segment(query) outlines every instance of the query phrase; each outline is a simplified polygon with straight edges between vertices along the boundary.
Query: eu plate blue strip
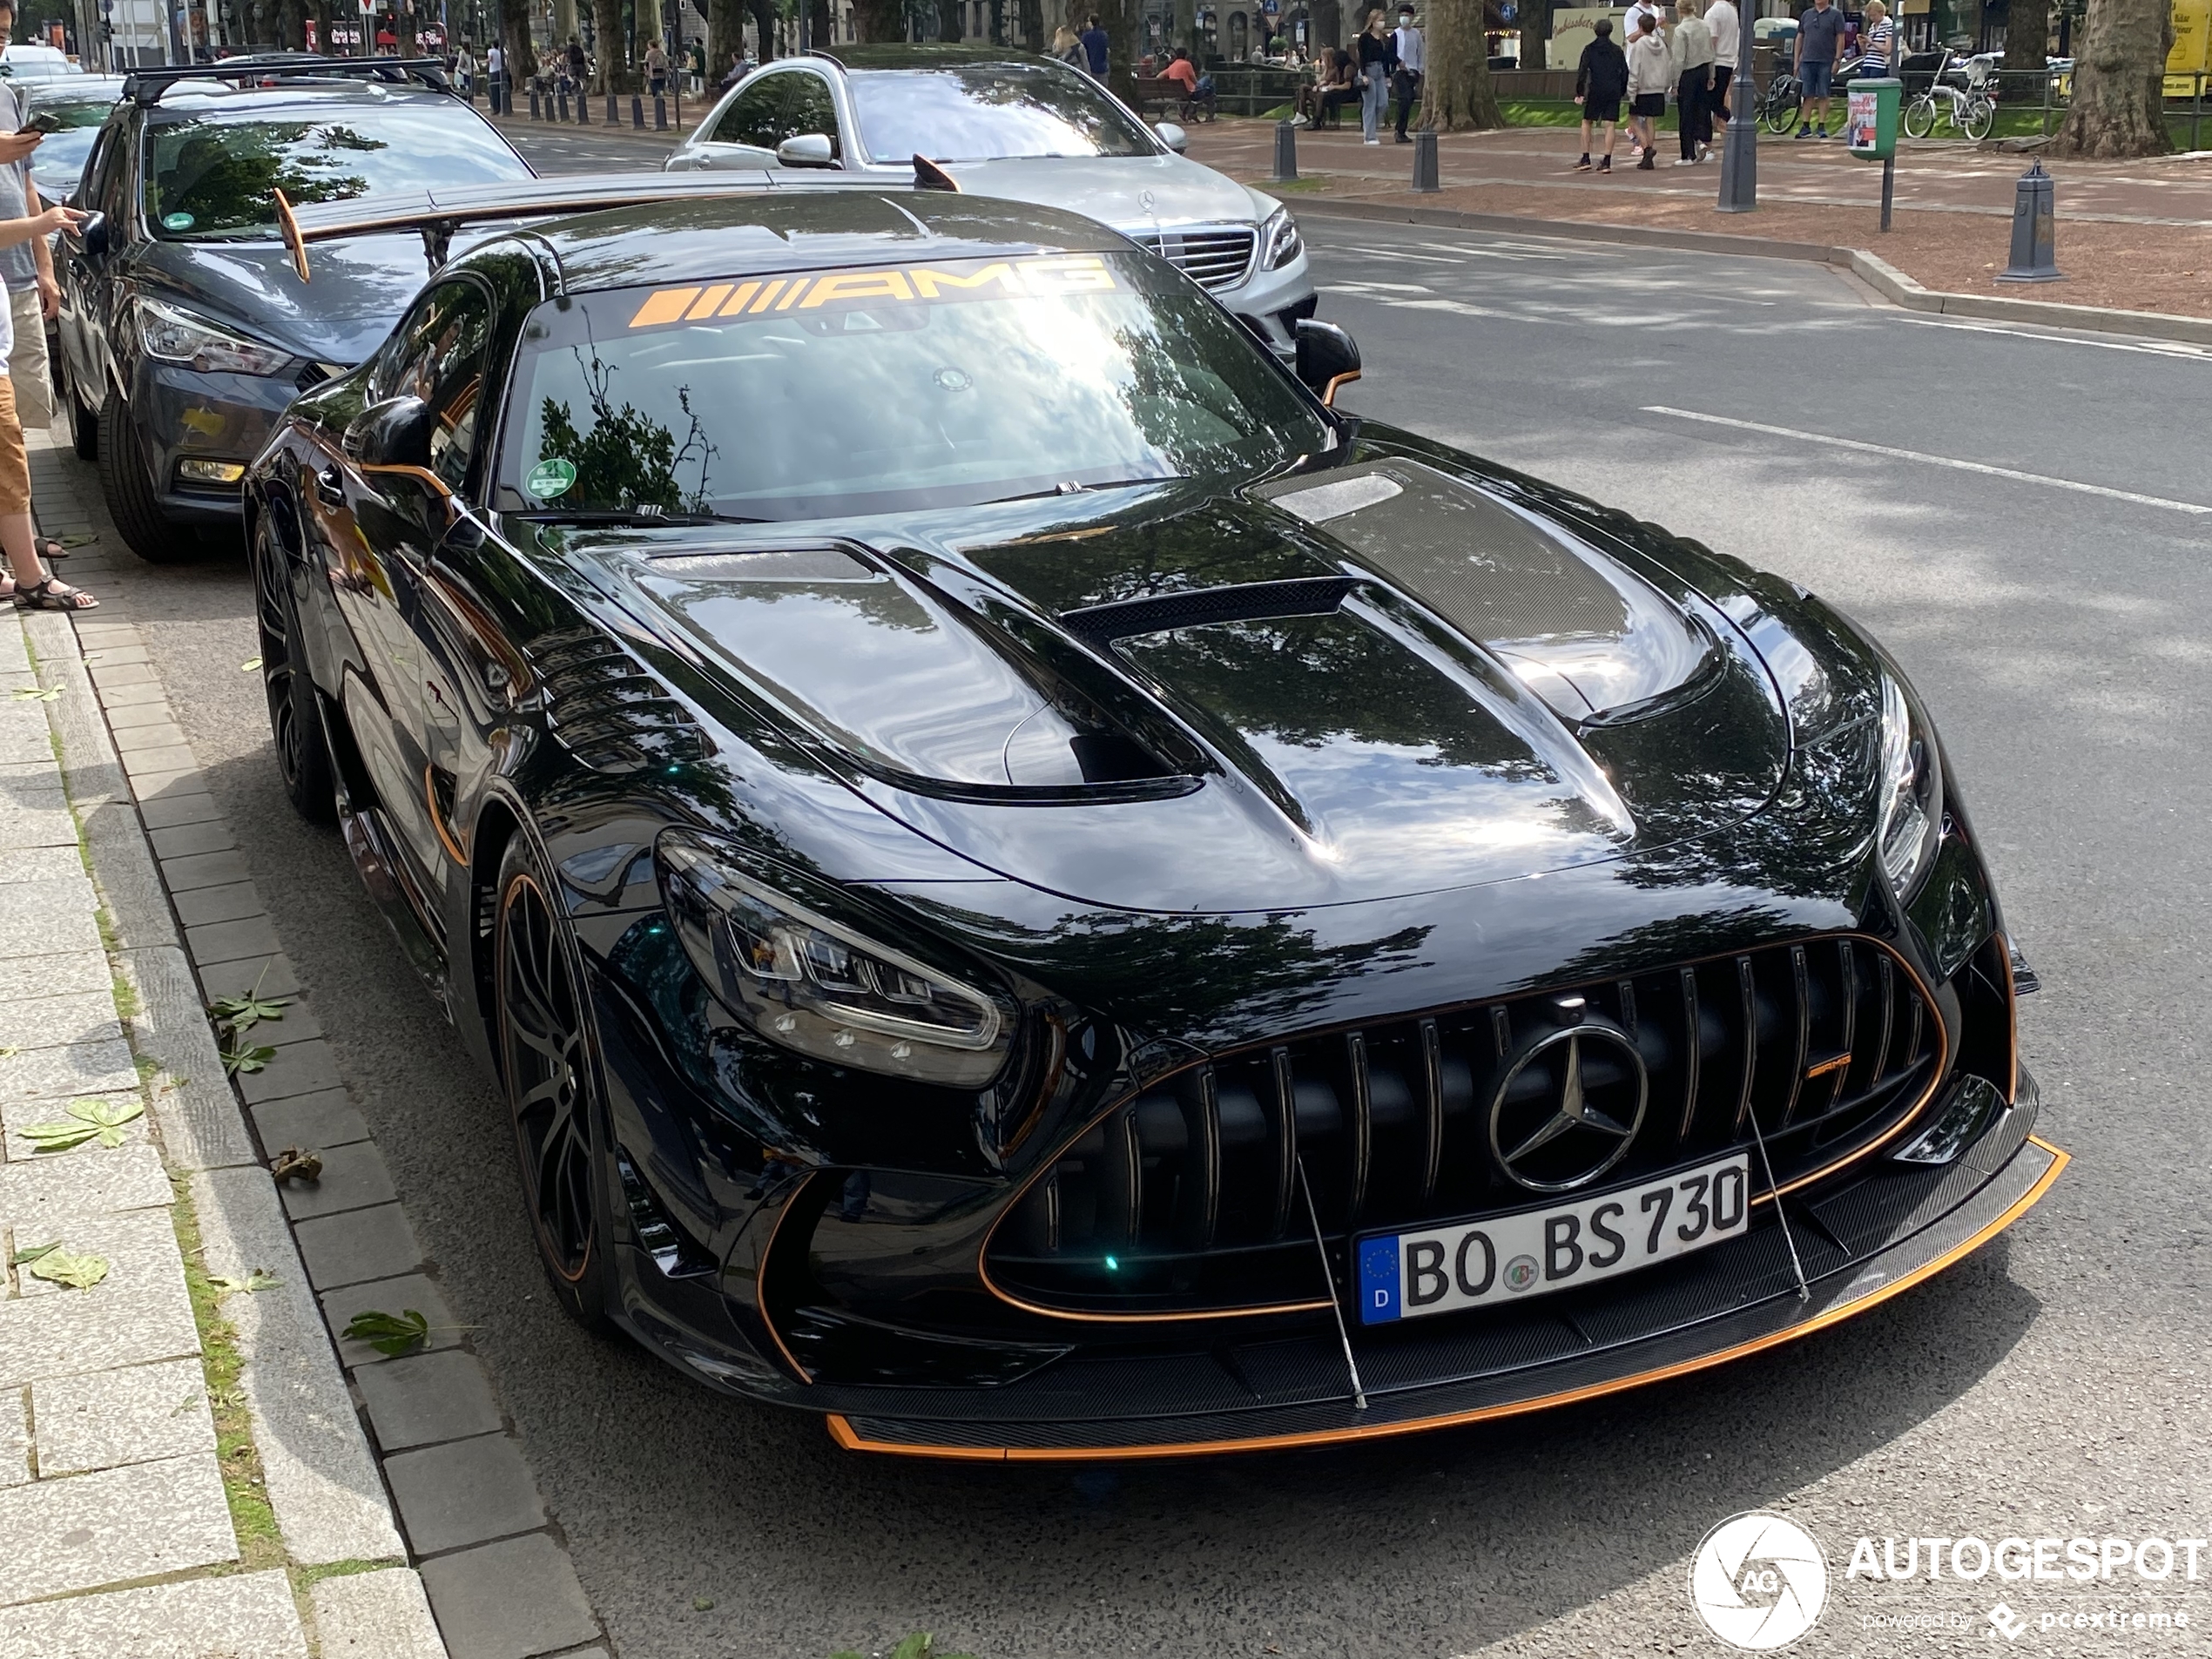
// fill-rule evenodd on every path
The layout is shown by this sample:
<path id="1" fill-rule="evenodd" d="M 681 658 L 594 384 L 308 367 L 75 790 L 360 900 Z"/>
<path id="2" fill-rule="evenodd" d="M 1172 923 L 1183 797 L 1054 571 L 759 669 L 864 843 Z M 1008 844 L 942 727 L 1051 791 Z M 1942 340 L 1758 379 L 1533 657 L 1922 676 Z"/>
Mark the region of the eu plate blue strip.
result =
<path id="1" fill-rule="evenodd" d="M 1399 1260 L 1399 1238 L 1394 1236 L 1366 1239 L 1359 1246 L 1360 1312 L 1362 1322 L 1368 1324 L 1397 1320 L 1400 1316 Z"/>

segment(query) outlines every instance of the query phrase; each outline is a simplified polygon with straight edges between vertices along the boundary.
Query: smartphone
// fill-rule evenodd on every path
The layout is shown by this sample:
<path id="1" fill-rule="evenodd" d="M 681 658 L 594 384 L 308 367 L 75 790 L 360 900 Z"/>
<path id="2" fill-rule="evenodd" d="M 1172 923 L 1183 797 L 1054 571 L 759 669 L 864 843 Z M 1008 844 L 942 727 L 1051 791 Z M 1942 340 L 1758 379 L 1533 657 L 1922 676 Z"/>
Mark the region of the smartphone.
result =
<path id="1" fill-rule="evenodd" d="M 32 113 L 24 123 L 20 130 L 46 135 L 60 130 L 64 124 L 60 117 L 51 111 L 42 111 Z"/>

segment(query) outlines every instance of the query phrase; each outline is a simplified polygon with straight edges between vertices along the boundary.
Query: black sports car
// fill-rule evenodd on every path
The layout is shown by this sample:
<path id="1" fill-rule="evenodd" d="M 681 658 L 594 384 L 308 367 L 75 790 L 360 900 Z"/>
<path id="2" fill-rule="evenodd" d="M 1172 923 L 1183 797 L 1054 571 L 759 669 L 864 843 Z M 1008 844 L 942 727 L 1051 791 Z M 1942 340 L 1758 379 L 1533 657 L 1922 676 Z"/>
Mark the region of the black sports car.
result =
<path id="1" fill-rule="evenodd" d="M 246 500 L 278 759 L 302 812 L 338 817 L 370 890 L 511 1103 L 531 1224 L 560 1298 L 720 1389 L 823 1413 L 845 1446 L 973 1459 L 1134 1456 L 1351 1439 L 1515 1413 L 1712 1364 L 1822 1327 L 1934 1273 L 2021 1215 L 2060 1172 L 2014 1047 L 2015 968 L 1977 840 L 1925 713 L 1894 664 L 1850 622 L 1798 588 L 1578 496 L 1328 406 L 1358 359 L 1339 330 L 1306 324 L 1296 378 L 1183 274 L 1082 219 L 954 194 L 863 188 L 623 206 L 482 240 L 441 270 L 368 363 L 302 396 L 250 472 Z M 302 212 L 298 252 L 334 225 Z"/>

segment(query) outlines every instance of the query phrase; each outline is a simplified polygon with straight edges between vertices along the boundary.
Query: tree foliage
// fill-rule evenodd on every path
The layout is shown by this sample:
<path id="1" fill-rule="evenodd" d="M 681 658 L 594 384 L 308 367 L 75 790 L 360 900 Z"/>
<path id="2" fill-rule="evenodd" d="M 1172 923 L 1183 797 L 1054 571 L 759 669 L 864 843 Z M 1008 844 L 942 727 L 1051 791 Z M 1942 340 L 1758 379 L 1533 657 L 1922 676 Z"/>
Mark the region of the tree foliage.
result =
<path id="1" fill-rule="evenodd" d="M 2125 158 L 2166 153 L 2173 147 L 2163 116 L 2163 71 L 2174 35 L 2169 0 L 2089 0 L 2083 47 L 2075 62 L 2072 101 L 2067 117 L 2051 147 L 2054 154 L 2094 158 Z"/>

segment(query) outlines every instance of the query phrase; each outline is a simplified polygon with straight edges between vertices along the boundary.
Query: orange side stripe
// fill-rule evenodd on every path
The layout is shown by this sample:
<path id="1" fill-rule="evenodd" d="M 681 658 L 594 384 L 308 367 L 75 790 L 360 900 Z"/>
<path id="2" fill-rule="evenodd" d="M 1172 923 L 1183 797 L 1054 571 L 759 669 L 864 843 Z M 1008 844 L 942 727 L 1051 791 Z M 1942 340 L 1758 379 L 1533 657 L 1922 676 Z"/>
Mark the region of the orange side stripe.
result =
<path id="1" fill-rule="evenodd" d="M 910 1456 L 982 1461 L 1096 1461 L 1181 1457 L 1291 1448 L 1395 1437 L 1506 1418 L 1585 1400 L 1710 1368 L 1796 1339 L 1853 1317 L 1921 1283 L 1987 1243 L 2038 1203 L 2071 1161 L 2069 1153 L 2032 1135 L 2028 1141 L 2053 1155 L 2054 1163 L 2028 1191 L 1996 1218 L 1953 1249 L 1866 1296 L 1826 1312 L 1800 1325 L 1688 1361 L 1537 1399 L 1389 1425 L 1217 1441 L 1087 1449 L 1004 1447 L 953 1448 L 866 1440 L 843 1415 L 829 1414 L 825 1420 L 831 1436 L 844 1449 Z"/>

